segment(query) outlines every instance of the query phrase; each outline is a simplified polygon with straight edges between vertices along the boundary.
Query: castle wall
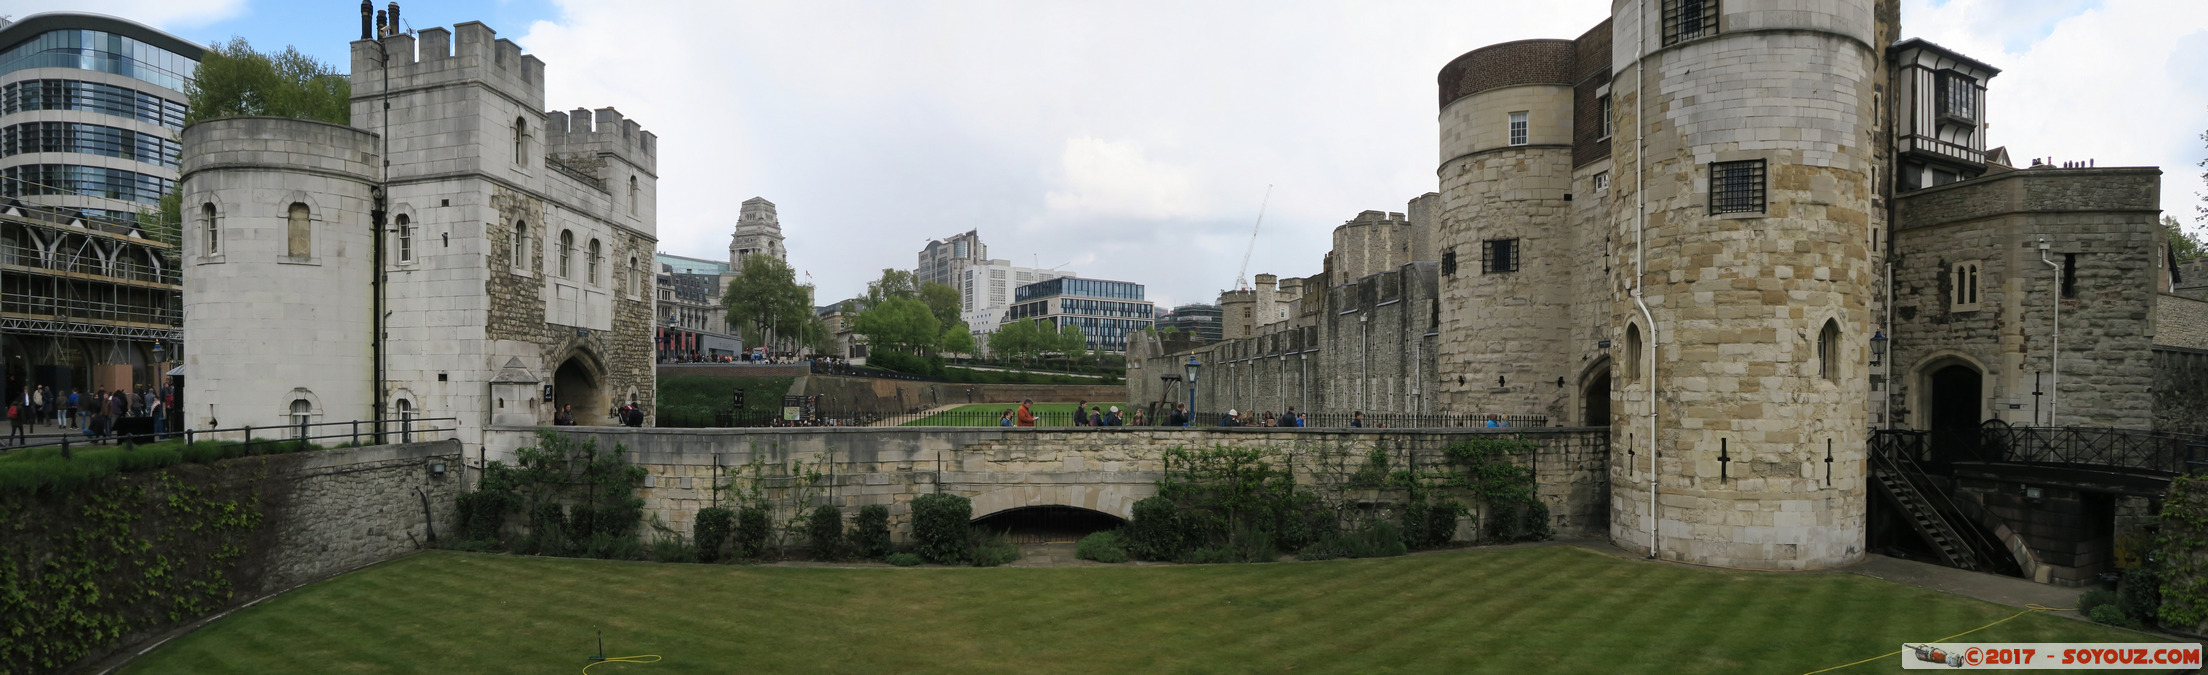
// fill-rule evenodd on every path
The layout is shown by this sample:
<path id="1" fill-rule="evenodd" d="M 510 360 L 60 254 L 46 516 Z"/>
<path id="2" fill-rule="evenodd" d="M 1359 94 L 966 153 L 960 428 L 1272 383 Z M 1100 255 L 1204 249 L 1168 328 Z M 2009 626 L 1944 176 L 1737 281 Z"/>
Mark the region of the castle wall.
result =
<path id="1" fill-rule="evenodd" d="M 1618 124 L 1611 152 L 1616 165 L 1646 169 L 1646 270 L 1629 263 L 1611 266 L 1620 288 L 1640 286 L 1655 323 L 1658 408 L 1655 475 L 1662 481 L 1656 514 L 1650 514 L 1645 420 L 1625 412 L 1645 410 L 1646 375 L 1625 390 L 1615 410 L 1612 539 L 1627 548 L 1648 546 L 1655 526 L 1655 553 L 1668 559 L 1741 567 L 1811 569 L 1846 564 L 1863 556 L 1864 343 L 1874 327 L 1863 300 L 1872 282 L 1867 246 L 1870 223 L 1869 150 L 1873 85 L 1882 65 L 1872 46 L 1873 2 L 1726 4 L 1717 34 L 1665 47 L 1660 41 L 1660 17 L 1640 14 L 1641 3 L 1614 2 L 1613 93 Z M 1765 206 L 1760 212 L 1713 215 L 1709 187 L 1712 161 L 1766 161 Z M 1621 345 L 1628 324 L 1645 324 L 1631 298 L 1620 298 L 1611 311 Z M 1612 236 L 1630 249 L 1642 224 L 1633 209 L 1623 209 Z M 1828 321 L 1839 330 L 1831 364 L 1819 363 L 1818 340 Z M 1618 204 L 1637 203 L 1630 175 L 1611 186 Z"/>
<path id="2" fill-rule="evenodd" d="M 1979 417 L 2031 425 L 2042 408 L 2057 410 L 2054 424 L 2145 428 L 2151 425 L 2152 360 L 2141 358 L 2158 341 L 2156 275 L 2163 273 L 2157 245 L 2162 235 L 2156 216 L 2159 172 L 2153 169 L 2037 169 L 2001 173 L 1899 195 L 1892 259 L 1895 291 L 1891 401 L 1896 426 L 1930 429 L 1931 372 L 1949 365 L 1964 364 L 1985 374 Z M 2059 264 L 2076 255 L 2076 297 L 2062 300 L 2061 397 L 2033 397 L 2033 391 L 2056 392 L 2052 360 L 2053 300 L 2062 282 L 2036 246 L 2043 237 L 2050 246 L 2047 256 Z M 1957 302 L 1957 267 L 1977 264 L 1982 302 L 1972 305 Z"/>
<path id="3" fill-rule="evenodd" d="M 360 421 L 374 417 L 371 290 L 370 185 L 378 169 L 377 140 L 373 134 L 348 127 L 298 119 L 247 117 L 205 121 L 186 128 L 181 204 L 195 227 L 183 238 L 185 341 L 184 425 L 191 428 L 291 425 L 293 402 L 306 401 L 312 422 Z M 309 257 L 290 257 L 289 210 L 295 202 L 310 209 Z M 199 218 L 203 206 L 214 205 L 220 234 L 212 251 Z"/>

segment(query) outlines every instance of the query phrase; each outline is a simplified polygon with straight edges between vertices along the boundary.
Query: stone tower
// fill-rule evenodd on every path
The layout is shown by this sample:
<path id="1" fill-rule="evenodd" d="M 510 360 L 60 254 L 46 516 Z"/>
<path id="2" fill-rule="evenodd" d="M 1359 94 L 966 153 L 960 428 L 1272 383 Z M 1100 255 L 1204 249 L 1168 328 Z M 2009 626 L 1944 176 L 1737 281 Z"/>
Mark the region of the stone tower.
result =
<path id="1" fill-rule="evenodd" d="M 1618 396 L 1612 435 L 1612 540 L 1628 548 L 1649 548 L 1663 558 L 1705 564 L 1774 569 L 1815 569 L 1851 563 L 1864 555 L 1866 342 L 1875 327 L 1867 305 L 1875 284 L 1868 247 L 1873 225 L 1874 98 L 1882 73 L 1876 0 L 1803 0 L 1742 3 L 1613 1 L 1614 184 L 1608 192 L 1613 216 L 1612 320 Z"/>
<path id="2" fill-rule="evenodd" d="M 580 424 L 612 424 L 615 407 L 629 403 L 654 409 L 652 257 L 656 248 L 656 137 L 611 107 L 546 113 L 543 63 L 479 22 L 469 22 L 351 43 L 351 128 L 292 120 L 240 119 L 203 122 L 185 134 L 185 156 L 194 159 L 179 190 L 188 212 L 214 212 L 224 246 L 192 273 L 199 286 L 186 296 L 186 331 L 202 335 L 255 336 L 226 351 L 220 338 L 199 341 L 187 371 L 187 424 L 235 426 L 374 419 L 449 418 L 463 444 L 475 445 L 484 426 L 546 424 L 556 406 L 572 406 Z"/>
<path id="3" fill-rule="evenodd" d="M 734 231 L 729 249 L 731 273 L 741 272 L 743 266 L 743 256 L 755 254 L 767 255 L 778 259 L 787 260 L 787 255 L 774 204 L 761 197 L 755 197 L 742 202 L 739 221 Z"/>

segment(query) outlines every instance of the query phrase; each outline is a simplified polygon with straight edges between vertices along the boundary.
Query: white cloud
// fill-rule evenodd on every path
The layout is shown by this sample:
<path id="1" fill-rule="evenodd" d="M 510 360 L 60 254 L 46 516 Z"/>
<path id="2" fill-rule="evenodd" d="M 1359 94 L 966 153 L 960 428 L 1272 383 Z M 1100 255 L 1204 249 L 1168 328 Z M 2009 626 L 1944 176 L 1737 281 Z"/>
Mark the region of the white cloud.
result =
<path id="1" fill-rule="evenodd" d="M 236 17 L 246 8 L 246 0 L 76 0 L 68 4 L 67 10 L 104 14 L 121 17 L 170 31 L 199 27 Z M 29 14 L 57 9 L 40 0 L 16 1 L 0 2 L 0 14 L 19 19 Z"/>
<path id="2" fill-rule="evenodd" d="M 1150 159 L 1134 143 L 1105 141 L 1093 138 L 1067 139 L 1062 156 L 1062 185 L 1046 193 L 1045 204 L 1049 209 L 1074 216 L 1115 216 L 1139 219 L 1178 219 L 1210 216 L 1205 197 L 1206 191 L 1197 186 L 1195 173 L 1191 168 Z"/>

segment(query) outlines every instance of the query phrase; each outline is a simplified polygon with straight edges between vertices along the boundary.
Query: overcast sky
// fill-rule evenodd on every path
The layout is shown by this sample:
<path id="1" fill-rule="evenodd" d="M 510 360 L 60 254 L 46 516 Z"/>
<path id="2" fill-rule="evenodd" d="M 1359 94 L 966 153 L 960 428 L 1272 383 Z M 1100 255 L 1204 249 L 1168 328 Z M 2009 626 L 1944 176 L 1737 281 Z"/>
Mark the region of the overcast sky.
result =
<path id="1" fill-rule="evenodd" d="M 614 106 L 660 136 L 660 248 L 668 253 L 723 259 L 740 201 L 760 195 L 778 204 L 793 266 L 811 274 L 823 302 L 855 295 L 885 267 L 910 268 L 925 241 L 978 228 L 993 257 L 1145 284 L 1158 303 L 1208 302 L 1235 281 L 1268 185 L 1273 187 L 1249 270 L 1298 277 L 1318 272 L 1331 228 L 1367 209 L 1403 211 L 1407 200 L 1437 188 L 1436 72 L 1449 59 L 1480 46 L 1519 38 L 1573 38 L 1603 19 L 1604 0 L 1389 2 L 1270 0 L 1254 2 L 711 2 L 448 0 L 401 7 L 411 28 L 480 20 L 545 61 L 551 109 Z M 2021 162 L 2038 157 L 2163 168 L 2163 209 L 2196 227 L 2208 110 L 2208 2 L 2197 0 L 1904 0 L 1904 35 L 1937 42 L 2005 69 L 1990 85 L 1991 140 Z M 358 3 L 341 0 L 0 0 L 0 15 L 75 8 L 129 17 L 207 44 L 240 35 L 264 50 L 292 44 L 347 69 L 346 43 L 358 36 Z"/>

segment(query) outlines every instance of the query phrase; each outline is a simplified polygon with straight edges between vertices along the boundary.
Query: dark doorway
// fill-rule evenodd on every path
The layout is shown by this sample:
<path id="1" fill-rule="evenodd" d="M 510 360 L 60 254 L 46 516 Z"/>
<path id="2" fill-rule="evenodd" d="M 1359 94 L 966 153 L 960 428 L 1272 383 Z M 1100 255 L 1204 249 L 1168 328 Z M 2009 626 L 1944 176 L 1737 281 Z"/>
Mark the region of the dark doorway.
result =
<path id="1" fill-rule="evenodd" d="M 1611 378 L 1608 368 L 1605 367 L 1595 373 L 1583 390 L 1584 406 L 1583 425 L 1591 427 L 1607 427 L 1611 425 Z"/>
<path id="2" fill-rule="evenodd" d="M 575 422 L 579 425 L 606 425 L 610 409 L 596 379 L 579 357 L 564 361 L 555 372 L 554 383 L 554 403 L 556 411 L 572 406 Z"/>
<path id="3" fill-rule="evenodd" d="M 1007 533 L 1013 544 L 1073 543 L 1089 534 L 1118 528 L 1126 524 L 1122 519 L 1108 514 L 1083 508 L 1064 506 L 1035 506 L 1005 510 L 973 521 L 973 525 L 990 531 Z"/>
<path id="4" fill-rule="evenodd" d="M 1937 369 L 1928 376 L 1926 398 L 1927 426 L 1931 434 L 1931 451 L 1936 461 L 1949 461 L 1975 458 L 1977 429 L 1982 421 L 1981 413 L 1983 394 L 1982 373 L 1968 365 L 1954 364 Z"/>

